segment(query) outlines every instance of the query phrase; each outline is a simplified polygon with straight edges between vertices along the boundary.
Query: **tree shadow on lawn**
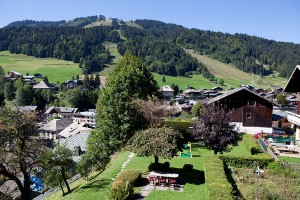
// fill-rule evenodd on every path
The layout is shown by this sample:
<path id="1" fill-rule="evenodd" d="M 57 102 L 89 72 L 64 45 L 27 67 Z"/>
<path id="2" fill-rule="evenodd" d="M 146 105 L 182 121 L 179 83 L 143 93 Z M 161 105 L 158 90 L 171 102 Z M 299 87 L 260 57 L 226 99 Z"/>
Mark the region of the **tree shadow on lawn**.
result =
<path id="1" fill-rule="evenodd" d="M 111 180 L 109 179 L 102 179 L 100 180 L 95 180 L 81 187 L 82 189 L 91 188 L 97 188 L 96 190 L 98 191 L 99 189 L 107 187 L 107 185 L 110 185 L 111 184 Z"/>
<path id="2" fill-rule="evenodd" d="M 198 170 L 197 169 L 193 169 L 188 171 L 181 168 L 173 168 L 171 167 L 169 171 L 172 173 L 176 173 L 180 175 L 179 176 L 177 180 L 178 182 L 178 184 L 184 185 L 187 183 L 193 184 L 196 185 L 204 184 L 205 182 L 205 178 L 204 171 Z"/>
<path id="3" fill-rule="evenodd" d="M 232 186 L 233 190 L 233 195 L 239 199 L 244 199 L 243 195 L 242 194 L 238 188 L 236 183 L 233 177 L 232 176 L 231 170 L 230 170 L 226 164 L 224 165 L 224 169 L 227 179 Z"/>

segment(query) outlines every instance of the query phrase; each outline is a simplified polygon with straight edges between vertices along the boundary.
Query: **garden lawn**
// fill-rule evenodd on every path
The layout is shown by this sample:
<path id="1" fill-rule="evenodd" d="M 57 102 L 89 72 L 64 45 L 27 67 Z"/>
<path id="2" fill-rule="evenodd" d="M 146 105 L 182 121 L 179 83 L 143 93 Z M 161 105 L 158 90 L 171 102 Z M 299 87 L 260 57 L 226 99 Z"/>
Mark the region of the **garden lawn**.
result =
<path id="1" fill-rule="evenodd" d="M 278 156 L 278 157 L 280 160 L 281 161 L 287 162 L 300 163 L 300 158 L 294 157 L 282 156 Z"/>
<path id="2" fill-rule="evenodd" d="M 184 187 L 183 192 L 167 191 L 159 191 L 155 190 L 150 193 L 145 199 L 149 200 L 153 199 L 154 200 L 159 199 L 166 200 L 170 200 L 195 199 L 199 199 L 203 200 L 207 199 L 205 186 L 204 169 L 204 156 L 215 156 L 213 151 L 205 149 L 200 144 L 192 143 L 192 150 L 193 158 L 186 158 L 177 156 L 170 160 L 159 158 L 159 163 L 170 162 L 170 170 L 175 171 L 182 169 L 185 164 L 189 164 L 193 165 L 193 170 L 192 174 L 191 179 L 187 181 L 186 185 Z M 147 174 L 149 164 L 154 162 L 154 157 L 139 157 L 135 156 L 125 169 L 137 169 L 141 170 Z M 232 151 L 224 154 L 225 155 L 251 155 L 249 151 L 246 148 L 243 142 L 240 142 L 239 146 L 233 147 Z"/>
<path id="3" fill-rule="evenodd" d="M 203 156 L 215 156 L 213 151 L 204 148 L 200 145 L 196 143 L 192 143 L 192 150 L 193 158 L 186 158 L 177 156 L 170 160 L 159 158 L 159 162 L 163 163 L 167 161 L 170 162 L 170 170 L 177 172 L 181 170 L 185 164 L 189 164 L 193 165 L 193 169 L 184 187 L 183 192 L 167 191 L 152 191 L 149 196 L 144 199 L 151 200 L 156 200 L 158 199 L 163 200 L 171 200 L 194 199 L 207 200 L 206 192 L 206 188 L 204 174 L 204 165 Z M 111 163 L 106 170 L 99 174 L 94 174 L 94 178 L 88 181 L 80 179 L 70 184 L 72 191 L 72 193 L 62 196 L 61 189 L 46 199 L 56 200 L 60 199 L 67 200 L 71 199 L 78 200 L 83 200 L 96 199 L 103 200 L 108 198 L 107 194 L 112 182 L 111 178 L 113 178 L 120 170 L 122 164 L 128 159 L 129 152 L 121 152 Z M 153 157 L 139 157 L 135 156 L 127 165 L 125 169 L 140 169 L 144 174 L 148 174 L 148 167 L 150 163 L 155 161 Z M 240 142 L 239 146 L 233 148 L 231 152 L 223 154 L 236 155 L 250 155 L 242 142 Z M 140 187 L 135 189 L 136 193 L 141 189 Z"/>
<path id="4" fill-rule="evenodd" d="M 121 170 L 121 166 L 128 158 L 129 152 L 122 152 L 114 159 L 113 159 L 109 166 L 102 173 L 98 174 L 94 174 L 94 178 L 88 181 L 86 181 L 81 178 L 74 182 L 70 184 L 70 187 L 72 191 L 73 192 L 62 197 L 62 193 L 60 189 L 55 193 L 46 199 L 53 200 L 96 200 L 94 199 L 101 200 L 107 200 L 108 198 L 107 194 L 108 190 L 109 189 L 112 182 L 112 178 L 114 178 L 117 173 Z M 66 188 L 64 188 L 65 190 L 66 192 Z"/>

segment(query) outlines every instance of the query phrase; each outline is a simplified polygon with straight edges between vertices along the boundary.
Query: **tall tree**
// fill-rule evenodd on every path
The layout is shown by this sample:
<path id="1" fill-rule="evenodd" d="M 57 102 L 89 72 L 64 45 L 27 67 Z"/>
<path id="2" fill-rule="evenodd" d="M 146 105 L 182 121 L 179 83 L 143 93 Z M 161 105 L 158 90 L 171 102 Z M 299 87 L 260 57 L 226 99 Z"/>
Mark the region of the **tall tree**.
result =
<path id="1" fill-rule="evenodd" d="M 151 73 L 143 63 L 136 57 L 131 54 L 127 53 L 118 64 L 115 70 L 111 74 L 106 84 L 106 88 L 101 91 L 100 94 L 97 105 L 97 128 L 96 134 L 100 134 L 104 139 L 109 141 L 112 151 L 125 144 L 135 131 L 143 127 L 145 125 L 141 123 L 142 115 L 139 114 L 137 106 L 133 99 L 137 98 L 146 99 L 147 95 L 152 95 L 158 91 L 158 86 Z"/>
<path id="2" fill-rule="evenodd" d="M 55 183 L 61 186 L 61 182 L 63 181 L 66 186 L 69 193 L 71 192 L 68 182 L 67 183 L 68 174 L 71 169 L 75 169 L 76 164 L 75 163 L 72 159 L 73 152 L 65 146 L 64 145 L 60 145 L 56 147 L 54 151 L 47 151 L 43 157 L 43 169 L 44 167 L 46 173 L 46 177 L 50 178 L 50 177 L 54 178 L 58 178 L 57 180 L 53 180 Z M 57 172 L 59 172 L 61 177 L 57 177 Z M 47 179 L 49 180 L 48 185 L 51 180 Z M 61 188 L 62 190 L 63 192 L 63 188 Z"/>
<path id="3" fill-rule="evenodd" d="M 24 200 L 30 200 L 30 176 L 33 170 L 41 166 L 41 158 L 43 157 L 44 149 L 38 140 L 37 135 L 36 116 L 30 113 L 24 111 L 18 110 L 8 109 L 4 108 L 6 109 L 1 110 L 0 121 L 1 126 L 0 127 L 0 174 L 6 177 L 11 180 L 15 181 L 21 193 L 21 198 Z M 22 185 L 21 178 L 22 176 L 24 180 Z"/>
<path id="4" fill-rule="evenodd" d="M 204 112 L 200 113 L 199 118 L 193 127 L 193 135 L 196 140 L 203 143 L 206 148 L 214 150 L 214 153 L 217 154 L 218 152 L 222 153 L 230 150 L 229 147 L 230 145 L 237 146 L 239 141 L 242 139 L 241 134 L 236 131 L 235 126 L 231 123 L 233 111 L 228 111 L 225 106 L 218 104 L 213 104 L 213 103 L 206 106 Z"/>
<path id="5" fill-rule="evenodd" d="M 141 131 L 137 132 L 129 141 L 128 149 L 134 152 L 139 156 L 154 156 L 155 160 L 155 163 L 158 163 L 158 157 L 162 157 L 166 159 L 170 159 L 177 155 L 177 152 L 183 148 L 181 141 L 182 137 L 182 134 L 170 128 L 166 127 L 162 127 L 160 128 L 151 128 Z"/>

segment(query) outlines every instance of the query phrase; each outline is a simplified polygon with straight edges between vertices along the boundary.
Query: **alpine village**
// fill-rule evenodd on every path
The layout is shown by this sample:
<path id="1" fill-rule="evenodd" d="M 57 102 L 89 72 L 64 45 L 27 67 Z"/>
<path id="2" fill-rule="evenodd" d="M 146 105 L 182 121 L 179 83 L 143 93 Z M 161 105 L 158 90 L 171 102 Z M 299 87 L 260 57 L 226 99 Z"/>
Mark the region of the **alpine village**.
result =
<path id="1" fill-rule="evenodd" d="M 295 200 L 300 198 L 300 44 L 281 42 L 243 34 L 233 34 L 196 29 L 148 19 L 126 21 L 99 15 L 58 21 L 37 21 L 31 20 L 15 21 L 0 29 L 0 200 L 19 199 L 24 200 L 35 199 L 104 200 L 108 199 L 183 200 L 278 199 Z"/>

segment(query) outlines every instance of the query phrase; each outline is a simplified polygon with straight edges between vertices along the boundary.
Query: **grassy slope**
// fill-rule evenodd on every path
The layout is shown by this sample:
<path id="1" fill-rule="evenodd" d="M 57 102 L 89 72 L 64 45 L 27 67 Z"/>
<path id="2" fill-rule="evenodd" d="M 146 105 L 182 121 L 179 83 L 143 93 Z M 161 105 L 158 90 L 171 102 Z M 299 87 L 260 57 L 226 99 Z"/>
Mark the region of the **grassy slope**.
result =
<path id="1" fill-rule="evenodd" d="M 264 78 L 259 77 L 261 76 L 256 75 L 252 75 L 248 73 L 242 71 L 238 69 L 231 65 L 223 63 L 205 56 L 195 53 L 191 53 L 192 56 L 196 58 L 206 66 L 212 74 L 213 74 L 219 79 L 223 79 L 228 87 L 237 87 L 242 84 L 251 84 L 258 87 L 265 88 L 269 88 L 273 86 L 279 86 L 284 87 L 286 83 L 287 80 L 284 78 L 278 77 L 278 75 L 274 75 L 274 77 L 271 75 Z"/>
<path id="2" fill-rule="evenodd" d="M 121 167 L 122 163 L 126 161 L 128 157 L 129 153 L 130 152 L 123 152 L 118 155 L 107 168 L 107 169 L 100 174 L 95 176 L 94 178 L 88 181 L 82 180 L 84 179 L 79 179 L 76 181 L 70 184 L 71 190 L 72 188 L 72 193 L 62 196 L 62 194 L 61 190 L 58 191 L 52 195 L 47 198 L 47 199 L 52 200 L 58 200 L 63 199 L 67 200 L 71 199 L 78 200 L 93 200 L 95 199 L 100 200 L 104 200 L 108 199 L 107 192 L 112 182 L 111 178 L 114 178 L 117 173 L 121 170 Z"/>
<path id="3" fill-rule="evenodd" d="M 73 75 L 81 75 L 81 70 L 76 63 L 69 61 L 60 60 L 51 58 L 37 58 L 20 54 L 12 54 L 7 51 L 2 51 L 0 54 L 0 66 L 2 66 L 6 72 L 10 70 L 19 72 L 24 75 L 28 72 L 31 76 L 35 73 L 40 73 L 47 76 L 50 82 L 54 82 L 54 83 L 58 81 L 63 82 L 67 80 L 72 78 Z"/>
<path id="4" fill-rule="evenodd" d="M 197 89 L 205 88 L 208 89 L 217 86 L 221 86 L 213 83 L 199 74 L 195 75 L 194 74 L 192 78 L 184 77 L 179 77 L 181 76 L 176 77 L 170 76 L 165 76 L 166 80 L 166 81 L 164 84 L 162 81 L 162 75 L 155 73 L 153 73 L 154 75 L 155 80 L 157 81 L 159 86 L 167 85 L 171 86 L 172 82 L 173 83 L 178 85 L 180 89 L 184 90 L 186 89 L 188 85 L 195 87 Z"/>
<path id="5" fill-rule="evenodd" d="M 107 64 L 107 67 L 102 70 L 99 74 L 103 76 L 108 76 L 110 72 L 112 72 L 114 69 L 119 60 L 122 58 L 121 53 L 120 55 L 117 49 L 117 45 L 116 43 L 106 42 L 104 44 L 106 48 L 110 51 L 110 55 L 111 55 L 113 60 L 112 61 L 108 66 Z"/>

